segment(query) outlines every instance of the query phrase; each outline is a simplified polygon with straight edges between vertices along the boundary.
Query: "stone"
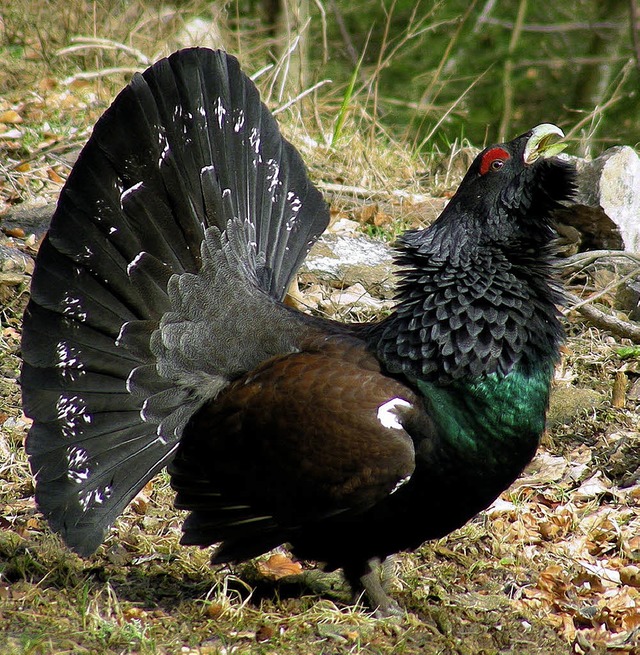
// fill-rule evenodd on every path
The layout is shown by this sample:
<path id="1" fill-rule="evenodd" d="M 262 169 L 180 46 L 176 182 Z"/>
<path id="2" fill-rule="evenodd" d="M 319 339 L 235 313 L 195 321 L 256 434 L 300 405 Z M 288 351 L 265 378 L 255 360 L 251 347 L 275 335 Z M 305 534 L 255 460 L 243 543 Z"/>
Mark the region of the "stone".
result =
<path id="1" fill-rule="evenodd" d="M 328 315 L 343 314 L 347 311 L 371 312 L 375 314 L 379 313 L 385 310 L 391 310 L 394 304 L 393 301 L 387 301 L 376 298 L 369 294 L 361 283 L 357 283 L 347 288 L 334 291 L 326 300 L 322 302 L 322 308 L 326 311 Z"/>
<path id="2" fill-rule="evenodd" d="M 348 235 L 327 233 L 312 248 L 301 269 L 302 279 L 307 275 L 338 288 L 347 288 L 359 282 L 370 295 L 377 298 L 392 298 L 395 294 L 396 272 L 392 248 L 387 244 L 362 234 Z"/>
<path id="3" fill-rule="evenodd" d="M 0 243 L 0 272 L 7 274 L 15 273 L 16 274 L 32 274 L 34 267 L 34 263 L 31 257 L 12 245 L 7 245 Z"/>
<path id="4" fill-rule="evenodd" d="M 16 228 L 21 229 L 27 234 L 34 234 L 39 239 L 47 231 L 57 203 L 24 203 L 13 208 L 0 219 L 0 223 L 4 229 Z"/>
<path id="5" fill-rule="evenodd" d="M 621 249 L 634 252 L 640 252 L 640 158 L 633 148 L 626 146 L 616 146 L 605 151 L 602 155 L 591 161 L 577 158 L 569 158 L 576 163 L 578 174 L 578 186 L 576 203 L 560 213 L 559 220 L 579 230 L 583 237 L 579 250 L 600 249 Z"/>
<path id="6" fill-rule="evenodd" d="M 552 428 L 562 424 L 568 424 L 581 415 L 592 411 L 597 408 L 602 406 L 606 401 L 605 395 L 594 390 L 586 388 L 556 386 L 552 388 L 550 400 L 550 404 L 547 416 L 547 428 Z"/>

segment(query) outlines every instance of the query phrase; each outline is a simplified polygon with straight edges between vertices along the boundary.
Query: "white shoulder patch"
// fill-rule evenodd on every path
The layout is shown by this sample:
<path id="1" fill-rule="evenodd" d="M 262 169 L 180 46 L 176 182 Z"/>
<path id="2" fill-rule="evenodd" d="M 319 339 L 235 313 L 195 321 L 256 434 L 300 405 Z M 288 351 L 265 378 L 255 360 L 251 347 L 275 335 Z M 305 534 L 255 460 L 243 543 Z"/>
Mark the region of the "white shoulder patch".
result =
<path id="1" fill-rule="evenodd" d="M 399 489 L 410 481 L 412 476 L 408 475 L 406 476 L 400 480 L 398 482 L 390 492 L 390 495 L 394 493 Z"/>
<path id="2" fill-rule="evenodd" d="M 377 412 L 377 417 L 380 422 L 385 428 L 398 429 L 403 429 L 403 427 L 399 421 L 396 411 L 398 407 L 405 407 L 410 408 L 411 404 L 406 400 L 396 397 L 379 406 Z"/>

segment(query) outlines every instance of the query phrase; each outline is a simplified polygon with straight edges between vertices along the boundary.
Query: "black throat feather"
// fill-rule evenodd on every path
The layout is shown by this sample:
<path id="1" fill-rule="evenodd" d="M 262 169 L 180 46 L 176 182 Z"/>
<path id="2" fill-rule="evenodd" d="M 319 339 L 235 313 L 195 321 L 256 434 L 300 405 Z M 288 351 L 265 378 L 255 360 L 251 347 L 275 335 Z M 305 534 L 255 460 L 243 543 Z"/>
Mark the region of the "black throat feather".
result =
<path id="1" fill-rule="evenodd" d="M 574 193 L 574 170 L 557 159 L 554 165 L 540 161 L 537 190 L 523 197 L 521 184 L 514 185 L 509 194 L 502 194 L 499 207 L 487 217 L 467 216 L 459 208 L 466 199 L 454 199 L 436 222 L 427 230 L 407 232 L 400 240 L 397 260 L 402 268 L 396 312 L 372 330 L 371 343 L 391 374 L 404 374 L 409 380 L 442 384 L 473 380 L 495 373 L 506 375 L 517 365 L 525 373 L 543 365 L 552 366 L 559 357 L 559 349 L 564 337 L 557 306 L 563 304 L 563 294 L 553 278 L 552 213 Z M 520 201 L 518 210 L 527 220 L 514 220 L 510 214 L 512 198 Z"/>

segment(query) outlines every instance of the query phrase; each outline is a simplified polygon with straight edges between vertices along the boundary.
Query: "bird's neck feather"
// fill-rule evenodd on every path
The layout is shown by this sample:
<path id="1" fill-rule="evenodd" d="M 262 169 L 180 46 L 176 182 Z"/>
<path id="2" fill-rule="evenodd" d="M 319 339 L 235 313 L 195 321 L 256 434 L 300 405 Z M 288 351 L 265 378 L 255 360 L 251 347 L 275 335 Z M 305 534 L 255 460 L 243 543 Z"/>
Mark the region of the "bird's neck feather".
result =
<path id="1" fill-rule="evenodd" d="M 554 283 L 547 254 L 543 251 L 506 253 L 500 250 L 477 249 L 460 257 L 444 257 L 409 249 L 402 253 L 400 263 L 404 265 L 395 312 L 372 330 L 370 344 L 391 373 L 403 375 L 414 383 L 427 382 L 443 385 L 459 382 L 474 384 L 495 373 L 504 376 L 518 366 L 522 374 L 552 367 L 559 357 L 559 349 L 564 337 L 558 317 L 557 305 L 562 303 L 562 294 Z"/>

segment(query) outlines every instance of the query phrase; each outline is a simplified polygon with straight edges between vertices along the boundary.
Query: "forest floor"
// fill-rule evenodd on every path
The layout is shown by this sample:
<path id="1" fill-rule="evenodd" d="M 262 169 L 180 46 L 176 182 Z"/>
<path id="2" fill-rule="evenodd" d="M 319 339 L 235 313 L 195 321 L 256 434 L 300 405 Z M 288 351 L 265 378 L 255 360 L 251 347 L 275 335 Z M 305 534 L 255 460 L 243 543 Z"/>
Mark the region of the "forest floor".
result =
<path id="1" fill-rule="evenodd" d="M 240 567 L 210 567 L 208 550 L 179 547 L 182 514 L 173 509 L 167 475 L 161 474 L 137 499 L 96 554 L 85 561 L 69 552 L 44 524 L 33 503 L 33 485 L 23 447 L 30 421 L 21 413 L 19 385 L 21 314 L 28 298 L 28 266 L 22 271 L 3 270 L 0 280 L 0 644 L 0 654 L 159 654 L 218 655 L 236 653 L 331 655 L 341 653 L 495 655 L 640 654 L 640 435 L 638 348 L 582 322 L 573 313 L 567 317 L 568 344 L 557 377 L 553 420 L 538 456 L 519 481 L 488 510 L 444 540 L 426 544 L 416 552 L 397 555 L 393 594 L 406 613 L 397 619 L 377 619 L 360 605 L 353 606 L 339 575 L 321 576 L 315 562 L 293 563 L 284 550 Z M 0 98 L 0 218 L 18 205 L 53 201 L 69 171 L 66 157 L 83 142 L 114 91 L 97 79 L 63 81 L 49 75 L 36 56 L 17 60 L 9 75 L 24 76 L 24 89 Z M 376 154 L 353 134 L 338 151 L 316 146 L 293 124 L 288 135 L 301 150 L 315 180 L 347 186 L 426 193 L 442 197 L 454 190 L 461 173 L 447 166 L 438 175 L 435 161 L 419 164 L 401 149 L 380 144 Z M 2 230 L 0 246 L 35 255 L 39 239 L 16 226 Z M 387 214 L 404 225 L 419 222 L 419 210 L 390 193 Z M 394 232 L 400 228 L 373 209 L 374 224 L 364 227 L 369 232 Z M 350 212 L 336 200 L 334 210 Z"/>

